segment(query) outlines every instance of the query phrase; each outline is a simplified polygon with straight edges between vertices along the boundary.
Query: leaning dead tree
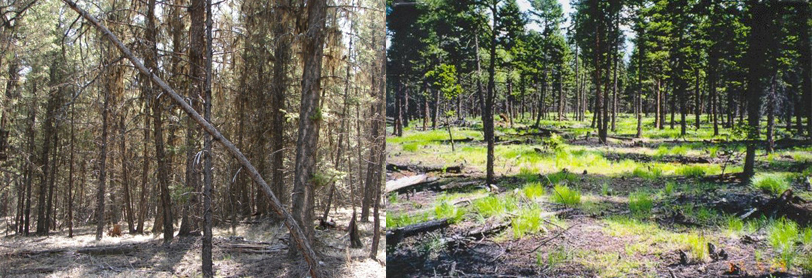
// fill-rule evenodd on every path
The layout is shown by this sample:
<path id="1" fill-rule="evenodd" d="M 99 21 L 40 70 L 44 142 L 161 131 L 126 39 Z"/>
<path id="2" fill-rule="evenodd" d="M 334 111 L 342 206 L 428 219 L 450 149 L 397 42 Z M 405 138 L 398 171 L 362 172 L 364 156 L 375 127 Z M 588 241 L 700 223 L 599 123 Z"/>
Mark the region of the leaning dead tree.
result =
<path id="1" fill-rule="evenodd" d="M 227 149 L 240 163 L 248 173 L 252 180 L 261 186 L 261 188 L 271 201 L 271 205 L 275 212 L 283 218 L 286 226 L 291 233 L 291 237 L 303 255 L 310 268 L 311 277 L 319 277 L 318 264 L 316 260 L 316 256 L 300 227 L 288 211 L 284 209 L 279 200 L 271 190 L 270 187 L 260 175 L 256 168 L 252 165 L 237 147 L 220 133 L 215 127 L 208 122 L 196 111 L 177 93 L 163 80 L 146 68 L 118 38 L 113 34 L 94 17 L 79 7 L 72 0 L 63 0 L 66 4 L 88 21 L 94 26 L 121 51 L 126 58 L 130 60 L 135 67 L 142 73 L 149 76 L 151 80 L 161 88 L 174 101 L 196 122 L 217 141 Z"/>

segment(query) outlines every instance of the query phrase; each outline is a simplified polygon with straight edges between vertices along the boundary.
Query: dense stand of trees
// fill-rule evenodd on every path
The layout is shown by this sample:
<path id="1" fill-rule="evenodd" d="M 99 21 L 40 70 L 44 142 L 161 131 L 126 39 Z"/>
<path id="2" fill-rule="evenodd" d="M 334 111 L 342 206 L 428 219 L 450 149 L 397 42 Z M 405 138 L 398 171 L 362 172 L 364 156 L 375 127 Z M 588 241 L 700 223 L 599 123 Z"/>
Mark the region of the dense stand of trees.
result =
<path id="1" fill-rule="evenodd" d="M 572 12 L 567 18 L 557 0 L 530 0 L 531 8 L 522 13 L 515 0 L 420 0 L 390 2 L 387 23 L 392 44 L 388 52 L 387 115 L 393 120 L 395 136 L 400 136 L 412 120 L 423 120 L 422 129 L 438 128 L 436 119 L 446 111 L 454 111 L 461 125 L 464 117 L 481 116 L 488 148 L 487 180 L 492 183 L 494 121 L 513 126 L 514 120 L 529 117 L 538 125 L 541 119 L 562 120 L 583 120 L 588 111 L 592 114 L 591 124 L 603 144 L 616 129 L 618 114 L 633 113 L 637 120 L 637 132 L 627 136 L 642 137 L 647 129 L 679 128 L 681 137 L 706 125 L 712 126 L 714 135 L 728 135 L 748 142 L 744 180 L 753 175 L 755 151 L 760 146 L 770 151 L 777 137 L 812 138 L 812 60 L 810 56 L 811 4 L 807 1 L 635 0 L 571 0 Z M 430 72 L 439 67 L 454 67 L 461 92 L 449 98 L 440 97 Z M 644 127 L 643 115 L 654 117 L 653 126 Z"/>
<path id="2" fill-rule="evenodd" d="M 211 276 L 211 225 L 236 227 L 242 221 L 267 217 L 285 222 L 292 231 L 301 228 L 307 242 L 302 246 L 313 246 L 315 217 L 328 222 L 330 210 L 339 207 L 361 208 L 360 222 L 378 221 L 380 188 L 383 184 L 384 121 L 384 3 L 372 0 L 331 1 L 253 0 L 211 2 L 207 0 L 136 1 L 106 0 L 93 4 L 51 0 L 0 0 L 0 93 L 0 213 L 12 233 L 45 235 L 66 228 L 73 237 L 75 225 L 94 225 L 97 240 L 111 224 L 120 224 L 133 234 L 151 231 L 169 244 L 174 236 L 204 235 L 203 275 Z M 213 147 L 214 140 L 226 148 Z M 36 223 L 34 234 L 28 230 Z"/>

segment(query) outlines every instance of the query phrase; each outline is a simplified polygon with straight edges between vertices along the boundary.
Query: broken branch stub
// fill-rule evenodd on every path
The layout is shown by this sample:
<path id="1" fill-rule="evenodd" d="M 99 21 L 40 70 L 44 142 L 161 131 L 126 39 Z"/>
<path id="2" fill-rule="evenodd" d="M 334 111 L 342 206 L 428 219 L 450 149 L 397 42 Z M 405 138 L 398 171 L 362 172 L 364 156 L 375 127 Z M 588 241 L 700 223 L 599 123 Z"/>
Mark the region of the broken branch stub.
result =
<path id="1" fill-rule="evenodd" d="M 226 138 L 212 125 L 208 122 L 165 82 L 156 75 L 150 72 L 132 53 L 122 42 L 96 19 L 84 10 L 80 8 L 72 0 L 62 0 L 71 8 L 92 24 L 118 48 L 132 63 L 141 73 L 145 74 L 166 93 L 196 122 L 208 133 L 225 147 L 240 163 L 247 171 L 252 180 L 260 185 L 262 189 L 271 201 L 272 208 L 282 217 L 285 219 L 285 224 L 290 231 L 292 239 L 296 242 L 297 246 L 301 251 L 310 268 L 311 277 L 319 277 L 318 264 L 315 253 L 312 249 L 300 227 L 293 218 L 282 206 L 279 200 L 272 192 L 269 186 L 256 169 L 247 159 L 235 145 Z"/>

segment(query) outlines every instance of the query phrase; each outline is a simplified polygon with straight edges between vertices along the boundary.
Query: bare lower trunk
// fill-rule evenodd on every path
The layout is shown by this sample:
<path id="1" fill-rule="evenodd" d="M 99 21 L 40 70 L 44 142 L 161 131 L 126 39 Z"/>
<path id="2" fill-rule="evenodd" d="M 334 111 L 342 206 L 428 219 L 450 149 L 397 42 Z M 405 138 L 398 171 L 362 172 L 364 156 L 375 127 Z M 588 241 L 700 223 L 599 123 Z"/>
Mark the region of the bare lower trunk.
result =
<path id="1" fill-rule="evenodd" d="M 104 206 L 105 197 L 106 175 L 105 169 L 106 165 L 107 136 L 109 100 L 109 90 L 104 90 L 104 101 L 102 113 L 103 117 L 102 132 L 102 141 L 100 150 L 99 175 L 99 187 L 97 193 L 97 198 L 96 219 L 97 223 L 96 232 L 96 241 L 102 240 L 104 224 L 105 224 L 104 218 L 105 204 Z"/>

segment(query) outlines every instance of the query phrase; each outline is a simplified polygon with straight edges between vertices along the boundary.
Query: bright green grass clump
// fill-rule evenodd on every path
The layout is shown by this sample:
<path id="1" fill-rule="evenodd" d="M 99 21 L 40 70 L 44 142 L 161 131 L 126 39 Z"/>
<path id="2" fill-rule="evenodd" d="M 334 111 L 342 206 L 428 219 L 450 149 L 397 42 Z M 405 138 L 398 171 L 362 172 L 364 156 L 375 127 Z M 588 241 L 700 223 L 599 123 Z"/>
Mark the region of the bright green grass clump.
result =
<path id="1" fill-rule="evenodd" d="M 687 244 L 689 250 L 692 258 L 697 262 L 702 262 L 708 257 L 707 242 L 704 236 L 700 234 L 694 233 L 689 233 L 684 239 L 685 244 Z"/>
<path id="2" fill-rule="evenodd" d="M 505 197 L 501 198 L 494 196 L 490 196 L 480 199 L 474 200 L 472 204 L 475 211 L 483 217 L 488 218 L 494 216 L 501 216 L 516 209 L 517 207 L 516 200 L 511 197 Z"/>
<path id="3" fill-rule="evenodd" d="M 772 224 L 768 228 L 768 241 L 773 248 L 779 253 L 778 261 L 787 269 L 791 268 L 799 251 L 796 247 L 796 241 L 804 239 L 799 232 L 798 225 L 793 221 L 782 218 L 782 219 L 773 221 Z"/>
<path id="4" fill-rule="evenodd" d="M 533 199 L 544 196 L 545 192 L 543 187 L 540 183 L 536 182 L 534 183 L 530 183 L 525 185 L 525 186 L 522 190 L 523 195 L 527 198 L 532 200 Z"/>
<path id="5" fill-rule="evenodd" d="M 567 206 L 578 206 L 581 202 L 581 192 L 576 189 L 572 189 L 567 186 L 563 185 L 556 185 L 551 193 L 554 202 L 566 205 Z"/>
<path id="6" fill-rule="evenodd" d="M 703 177 L 707 174 L 706 169 L 706 167 L 699 165 L 687 165 L 682 167 L 677 170 L 677 174 L 691 178 L 699 178 Z"/>
<path id="7" fill-rule="evenodd" d="M 402 149 L 406 152 L 414 152 L 418 150 L 419 144 L 417 143 L 406 143 L 408 144 L 403 144 Z"/>
<path id="8" fill-rule="evenodd" d="M 689 148 L 690 147 L 681 145 L 679 146 L 675 146 L 669 149 L 668 147 L 661 145 L 656 151 L 654 155 L 654 157 L 660 158 L 667 155 L 679 156 L 683 156 L 687 154 Z"/>
<path id="9" fill-rule="evenodd" d="M 745 225 L 744 221 L 740 218 L 734 215 L 731 215 L 727 217 L 727 229 L 730 235 L 737 235 L 743 231 L 745 227 Z"/>
<path id="10" fill-rule="evenodd" d="M 465 213 L 465 209 L 457 207 L 447 201 L 443 201 L 434 207 L 435 215 L 436 219 L 442 219 L 447 218 L 450 222 L 455 223 L 461 220 Z"/>
<path id="11" fill-rule="evenodd" d="M 386 222 L 387 228 L 394 228 L 401 227 L 424 222 L 428 221 L 431 217 L 430 212 L 425 212 L 412 215 L 407 214 L 409 213 L 387 214 L 386 218 Z"/>
<path id="12" fill-rule="evenodd" d="M 663 173 L 662 169 L 658 167 L 653 167 L 649 166 L 647 167 L 637 166 L 633 171 L 631 176 L 643 178 L 649 180 L 654 180 L 658 179 L 662 177 Z"/>
<path id="13" fill-rule="evenodd" d="M 641 191 L 640 191 L 629 194 L 629 208 L 632 214 L 637 217 L 644 217 L 649 215 L 653 206 L 653 201 L 651 197 L 648 193 Z"/>
<path id="14" fill-rule="evenodd" d="M 791 187 L 785 177 L 779 174 L 764 173 L 760 173 L 755 175 L 752 179 L 752 185 L 757 189 L 770 193 L 777 195 L 782 193 Z"/>
<path id="15" fill-rule="evenodd" d="M 541 231 L 542 227 L 541 209 L 535 207 L 533 208 L 528 208 L 522 209 L 518 212 L 517 216 L 512 219 L 511 224 L 513 234 L 515 238 L 521 238 L 528 234 L 533 234 Z"/>
<path id="16" fill-rule="evenodd" d="M 578 175 L 569 172 L 565 172 L 561 171 L 563 172 L 559 172 L 547 175 L 548 180 L 549 179 L 550 184 L 558 184 L 566 182 L 569 183 L 574 183 L 578 181 Z"/>

